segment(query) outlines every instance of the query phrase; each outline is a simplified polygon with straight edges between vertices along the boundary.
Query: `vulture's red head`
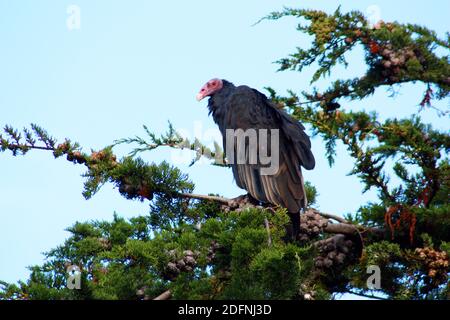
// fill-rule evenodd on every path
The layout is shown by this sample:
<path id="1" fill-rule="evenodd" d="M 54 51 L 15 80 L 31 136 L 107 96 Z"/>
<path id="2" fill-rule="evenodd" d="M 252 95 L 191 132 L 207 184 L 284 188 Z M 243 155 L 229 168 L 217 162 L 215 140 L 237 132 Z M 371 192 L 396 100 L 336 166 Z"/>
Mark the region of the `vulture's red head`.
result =
<path id="1" fill-rule="evenodd" d="M 222 89 L 223 85 L 223 81 L 221 79 L 215 78 L 210 80 L 209 80 L 200 90 L 196 97 L 197 100 L 199 101 L 208 96 L 210 96 L 221 89 Z"/>

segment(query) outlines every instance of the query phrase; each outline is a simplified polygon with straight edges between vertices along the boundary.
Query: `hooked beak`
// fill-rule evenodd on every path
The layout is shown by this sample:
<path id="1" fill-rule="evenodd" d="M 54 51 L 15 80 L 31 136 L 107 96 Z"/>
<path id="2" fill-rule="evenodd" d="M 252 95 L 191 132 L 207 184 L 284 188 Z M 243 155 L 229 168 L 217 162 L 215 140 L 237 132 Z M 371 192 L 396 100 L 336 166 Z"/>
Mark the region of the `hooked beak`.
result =
<path id="1" fill-rule="evenodd" d="M 196 96 L 196 100 L 199 101 L 200 101 L 205 98 L 205 94 L 201 92 L 199 92 Z"/>

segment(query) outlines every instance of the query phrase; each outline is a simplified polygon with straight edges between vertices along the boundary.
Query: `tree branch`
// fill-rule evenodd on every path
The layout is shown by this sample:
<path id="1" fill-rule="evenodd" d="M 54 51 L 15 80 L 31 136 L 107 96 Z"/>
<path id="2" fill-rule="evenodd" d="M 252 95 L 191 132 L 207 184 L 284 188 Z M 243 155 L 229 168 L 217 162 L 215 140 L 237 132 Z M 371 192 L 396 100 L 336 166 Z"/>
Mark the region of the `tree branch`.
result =
<path id="1" fill-rule="evenodd" d="M 83 155 L 79 152 L 74 150 L 74 145 L 72 146 L 67 140 L 66 142 L 57 146 L 57 147 L 49 145 L 43 146 L 37 146 L 32 143 L 11 143 L 6 146 L 12 150 L 22 150 L 35 149 L 57 152 L 68 155 L 68 160 L 73 162 L 86 164 L 89 167 L 92 161 L 100 158 L 100 152 L 93 152 L 91 156 Z M 172 196 L 176 197 L 216 202 L 232 210 L 249 207 L 265 208 L 260 202 L 256 201 L 248 195 L 242 195 L 231 199 L 219 196 L 209 195 L 204 195 L 184 192 L 172 194 Z M 312 208 L 311 209 L 316 213 L 327 219 L 331 219 L 340 222 L 335 224 L 330 223 L 322 230 L 327 233 L 353 235 L 358 234 L 361 232 L 367 232 L 379 234 L 383 233 L 383 230 L 354 225 L 345 219 L 336 215 L 322 212 Z M 152 200 L 152 195 L 142 192 L 141 196 L 150 200 Z M 268 227 L 268 223 L 266 220 L 265 226 L 268 231 L 269 237 L 269 246 L 272 242 L 270 236 L 270 230 Z M 109 160 L 115 162 L 115 157 L 111 156 Z M 91 162 L 87 161 L 89 158 Z"/>
<path id="2" fill-rule="evenodd" d="M 359 296 L 373 299 L 382 300 L 388 300 L 388 299 L 381 297 L 376 296 L 362 293 L 353 291 L 351 290 L 347 290 L 346 292 L 351 294 Z"/>
<path id="3" fill-rule="evenodd" d="M 265 226 L 268 236 L 268 246 L 271 247 L 272 245 L 272 239 L 270 229 L 269 223 L 267 219 L 268 218 L 264 218 L 264 222 Z"/>
<path id="4" fill-rule="evenodd" d="M 172 296 L 172 292 L 169 290 L 167 290 L 161 294 L 152 300 L 169 300 Z"/>
<path id="5" fill-rule="evenodd" d="M 177 196 L 185 198 L 201 200 L 205 200 L 217 202 L 226 205 L 230 205 L 230 202 L 233 200 L 231 199 L 230 199 L 218 196 L 213 196 L 196 194 L 188 193 L 178 193 Z"/>
<path id="6" fill-rule="evenodd" d="M 324 232 L 336 234 L 341 234 L 352 235 L 357 234 L 361 232 L 369 232 L 379 236 L 384 235 L 384 229 L 374 228 L 370 228 L 358 225 L 355 225 L 343 218 L 333 214 L 325 213 L 319 211 L 315 209 L 311 209 L 316 213 L 328 219 L 332 219 L 337 221 L 340 223 L 329 223 L 323 230 Z M 199 200 L 204 200 L 217 202 L 231 208 L 235 206 L 235 205 L 239 206 L 239 201 L 243 201 L 245 198 L 245 196 L 239 196 L 235 198 L 231 199 L 225 197 L 204 195 L 187 193 L 181 193 L 177 195 L 184 198 L 196 199 Z M 245 202 L 247 206 L 250 203 Z M 235 204 L 232 202 L 238 202 Z M 266 225 L 265 225 L 267 230 L 267 223 Z"/>
<path id="7" fill-rule="evenodd" d="M 17 144 L 9 144 L 8 147 L 8 149 L 12 151 L 17 150 L 28 149 L 26 150 L 33 149 L 49 151 L 55 151 L 55 149 L 54 147 L 42 146 L 38 146 L 26 144 L 21 145 Z"/>
<path id="8" fill-rule="evenodd" d="M 336 220 L 337 221 L 341 223 L 348 224 L 350 224 L 350 222 L 343 218 L 339 216 L 332 214 L 321 212 L 314 209 L 311 209 L 316 213 L 320 215 L 325 218 L 330 219 Z"/>
<path id="9" fill-rule="evenodd" d="M 356 226 L 351 224 L 345 223 L 341 223 L 337 224 L 329 223 L 324 229 L 324 231 L 330 233 L 345 234 L 350 235 L 358 233 L 358 230 Z"/>

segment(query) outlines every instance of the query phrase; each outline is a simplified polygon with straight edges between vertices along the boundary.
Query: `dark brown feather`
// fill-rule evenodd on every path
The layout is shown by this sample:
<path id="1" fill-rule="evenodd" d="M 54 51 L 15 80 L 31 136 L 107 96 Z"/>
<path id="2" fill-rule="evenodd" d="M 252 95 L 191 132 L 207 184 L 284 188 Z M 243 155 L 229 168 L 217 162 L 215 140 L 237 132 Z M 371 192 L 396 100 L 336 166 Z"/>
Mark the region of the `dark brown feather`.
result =
<path id="1" fill-rule="evenodd" d="M 291 213 L 296 213 L 307 205 L 301 166 L 309 170 L 314 168 L 315 162 L 311 149 L 310 139 L 304 131 L 304 127 L 286 113 L 276 108 L 270 100 L 263 94 L 254 89 L 244 86 L 237 87 L 223 79 L 224 84 L 223 88 L 211 97 L 209 103 L 209 109 L 223 136 L 223 146 L 226 151 L 226 129 L 279 129 L 279 170 L 273 175 L 261 175 L 262 164 L 232 164 L 233 175 L 239 187 L 247 190 L 251 196 L 260 201 L 267 202 L 285 207 Z M 270 141 L 270 134 L 267 139 Z"/>

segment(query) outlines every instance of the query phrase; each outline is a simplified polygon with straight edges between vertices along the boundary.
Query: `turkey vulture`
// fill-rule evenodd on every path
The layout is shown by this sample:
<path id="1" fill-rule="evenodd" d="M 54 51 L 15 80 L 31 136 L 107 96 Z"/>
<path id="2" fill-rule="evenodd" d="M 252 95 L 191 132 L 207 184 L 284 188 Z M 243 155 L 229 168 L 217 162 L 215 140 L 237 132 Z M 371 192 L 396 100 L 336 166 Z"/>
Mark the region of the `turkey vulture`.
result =
<path id="1" fill-rule="evenodd" d="M 298 236 L 299 228 L 300 210 L 306 207 L 307 201 L 301 169 L 301 166 L 308 170 L 314 169 L 315 160 L 311 150 L 311 141 L 304 131 L 303 125 L 278 108 L 263 94 L 255 89 L 245 86 L 236 86 L 227 80 L 214 78 L 207 82 L 197 95 L 198 102 L 209 95 L 208 109 L 223 136 L 223 147 L 226 152 L 227 158 L 231 165 L 235 181 L 239 187 L 245 189 L 255 199 L 261 202 L 279 205 L 287 209 L 292 219 L 294 236 Z M 230 157 L 229 150 L 234 151 L 239 144 L 236 140 L 229 140 L 227 134 L 231 130 L 238 130 L 245 131 L 250 129 L 261 131 L 265 129 L 266 135 L 258 135 L 258 144 L 253 141 L 258 155 L 261 148 L 260 142 L 267 142 L 268 147 L 265 153 L 278 156 L 278 163 L 277 170 L 271 174 L 263 174 L 262 170 L 267 167 L 258 156 L 258 161 L 251 161 L 250 150 L 251 139 L 244 136 L 244 157 L 246 161 L 242 162 L 236 161 L 238 150 Z M 275 147 L 269 142 L 276 132 L 278 140 Z M 232 142 L 231 149 L 226 146 Z"/>

